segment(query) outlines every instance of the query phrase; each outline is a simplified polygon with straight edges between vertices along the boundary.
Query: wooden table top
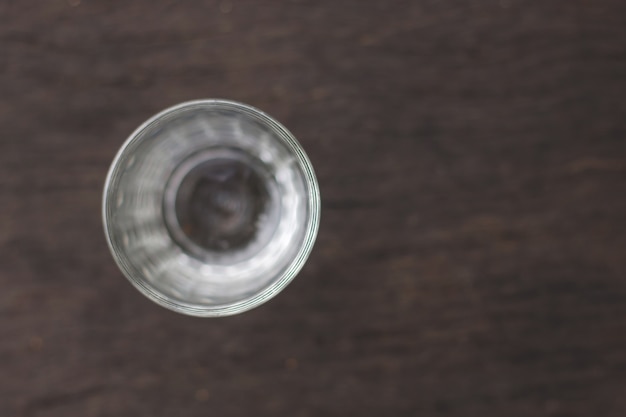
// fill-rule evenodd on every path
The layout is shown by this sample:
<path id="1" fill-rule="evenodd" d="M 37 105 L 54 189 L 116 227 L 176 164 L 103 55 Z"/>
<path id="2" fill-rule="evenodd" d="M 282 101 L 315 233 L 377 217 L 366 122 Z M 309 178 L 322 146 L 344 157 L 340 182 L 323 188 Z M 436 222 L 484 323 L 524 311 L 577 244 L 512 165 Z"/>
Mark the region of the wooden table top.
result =
<path id="1" fill-rule="evenodd" d="M 164 416 L 457 416 L 461 417 L 626 416 L 626 3 L 622 0 L 513 0 L 263 1 L 253 0 L 153 1 L 0 1 L 0 415 L 10 417 Z M 301 274 L 276 299 L 248 313 L 223 319 L 198 319 L 172 313 L 147 300 L 125 280 L 115 265 L 104 240 L 100 216 L 101 192 L 109 163 L 127 136 L 153 113 L 184 100 L 214 97 L 241 101 L 263 109 L 286 125 L 302 143 L 315 167 L 322 192 L 322 222 L 316 246 Z"/>

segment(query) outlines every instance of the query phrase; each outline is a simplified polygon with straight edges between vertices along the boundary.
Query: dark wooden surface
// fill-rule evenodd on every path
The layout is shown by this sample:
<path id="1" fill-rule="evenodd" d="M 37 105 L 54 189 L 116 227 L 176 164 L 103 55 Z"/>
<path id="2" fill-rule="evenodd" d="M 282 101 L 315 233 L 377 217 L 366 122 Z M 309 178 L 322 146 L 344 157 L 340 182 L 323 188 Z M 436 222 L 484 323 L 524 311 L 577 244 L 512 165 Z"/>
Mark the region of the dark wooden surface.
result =
<path id="1" fill-rule="evenodd" d="M 277 1 L 242 0 L 222 1 L 2 1 L 0 8 L 0 416 L 150 416 L 507 416 L 626 416 L 626 4 L 623 0 Z M 184 100 L 210 97 L 230 98 L 258 106 L 284 123 L 301 141 L 316 168 L 323 198 L 322 225 L 313 255 L 298 278 L 273 301 L 247 314 L 223 319 L 197 319 L 171 313 L 146 300 L 119 274 L 106 247 L 100 220 L 101 189 L 110 160 L 129 133 L 155 112 Z"/>

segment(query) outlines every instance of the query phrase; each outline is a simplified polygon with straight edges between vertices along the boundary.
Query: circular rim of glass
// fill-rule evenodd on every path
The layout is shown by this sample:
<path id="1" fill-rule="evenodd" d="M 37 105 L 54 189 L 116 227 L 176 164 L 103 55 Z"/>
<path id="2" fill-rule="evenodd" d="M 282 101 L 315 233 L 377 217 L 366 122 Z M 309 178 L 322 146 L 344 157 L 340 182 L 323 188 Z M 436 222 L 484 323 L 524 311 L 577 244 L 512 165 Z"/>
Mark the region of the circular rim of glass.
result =
<path id="1" fill-rule="evenodd" d="M 104 185 L 102 204 L 102 214 L 104 230 L 108 246 L 118 267 L 126 278 L 142 293 L 154 302 L 173 311 L 192 316 L 203 317 L 215 317 L 233 315 L 250 310 L 270 300 L 286 287 L 295 277 L 302 268 L 312 249 L 318 232 L 320 219 L 320 195 L 318 183 L 311 163 L 298 141 L 283 125 L 261 110 L 239 102 L 221 99 L 203 99 L 184 102 L 168 108 L 151 117 L 137 128 L 126 140 L 118 151 L 111 164 Z M 177 301 L 159 292 L 158 288 L 149 285 L 143 276 L 137 276 L 131 268 L 122 248 L 115 245 L 112 238 L 114 232 L 111 225 L 111 219 L 114 209 L 112 198 L 114 194 L 114 184 L 120 179 L 122 172 L 120 167 L 131 155 L 127 154 L 134 144 L 143 140 L 144 134 L 162 123 L 166 123 L 175 115 L 191 110 L 204 108 L 229 109 L 244 113 L 269 127 L 283 143 L 290 149 L 297 160 L 302 171 L 307 191 L 307 203 L 309 214 L 301 247 L 284 272 L 268 286 L 259 292 L 247 298 L 230 303 L 219 305 L 201 305 Z"/>

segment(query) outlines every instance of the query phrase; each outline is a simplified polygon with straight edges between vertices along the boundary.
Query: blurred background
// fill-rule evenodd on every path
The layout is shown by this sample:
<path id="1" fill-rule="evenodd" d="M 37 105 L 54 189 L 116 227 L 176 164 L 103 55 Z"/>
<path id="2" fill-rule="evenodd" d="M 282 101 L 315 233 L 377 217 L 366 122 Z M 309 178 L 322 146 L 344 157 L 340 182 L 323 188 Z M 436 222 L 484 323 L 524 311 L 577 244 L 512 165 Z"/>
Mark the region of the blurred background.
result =
<path id="1" fill-rule="evenodd" d="M 51 0 L 43 2 L 0 1 L 0 404 L 1 416 L 373 416 L 626 416 L 626 3 L 621 0 L 513 0 L 263 1 L 251 0 L 123 1 Z M 127 136 L 148 117 L 173 104 L 196 98 L 226 98 L 252 104 L 280 120 L 301 142 L 315 166 L 322 194 L 322 221 L 318 241 L 305 268 L 289 287 L 271 302 L 243 315 L 220 319 L 198 319 L 172 313 L 147 300 L 127 282 L 115 265 L 104 240 L 100 215 L 101 191 L 109 164 Z"/>

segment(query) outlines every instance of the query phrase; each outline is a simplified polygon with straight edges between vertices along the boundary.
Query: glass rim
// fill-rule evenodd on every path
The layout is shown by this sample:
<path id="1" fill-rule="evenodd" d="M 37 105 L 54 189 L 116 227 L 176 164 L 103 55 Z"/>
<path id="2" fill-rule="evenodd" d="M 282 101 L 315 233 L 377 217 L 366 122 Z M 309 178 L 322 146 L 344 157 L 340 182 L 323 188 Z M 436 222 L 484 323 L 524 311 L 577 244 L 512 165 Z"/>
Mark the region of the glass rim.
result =
<path id="1" fill-rule="evenodd" d="M 119 149 L 112 161 L 104 185 L 102 201 L 102 217 L 105 237 L 110 251 L 117 265 L 125 277 L 142 293 L 154 302 L 173 311 L 196 317 L 215 317 L 233 315 L 247 311 L 268 301 L 285 288 L 295 277 L 304 265 L 313 247 L 319 227 L 321 208 L 319 186 L 311 162 L 297 139 L 279 122 L 264 112 L 249 105 L 234 101 L 222 99 L 201 99 L 181 103 L 165 109 L 152 116 L 131 133 Z M 243 113 L 268 126 L 291 152 L 296 159 L 302 172 L 307 192 L 307 201 L 308 215 L 306 221 L 304 238 L 296 254 L 284 271 L 266 287 L 249 297 L 226 304 L 210 305 L 201 305 L 173 299 L 162 293 L 155 287 L 148 284 L 144 277 L 134 272 L 130 266 L 124 249 L 115 244 L 112 238 L 114 231 L 111 225 L 114 206 L 111 201 L 117 184 L 123 171 L 123 162 L 132 157 L 132 146 L 142 141 L 146 132 L 180 114 L 195 109 L 228 109 Z"/>

